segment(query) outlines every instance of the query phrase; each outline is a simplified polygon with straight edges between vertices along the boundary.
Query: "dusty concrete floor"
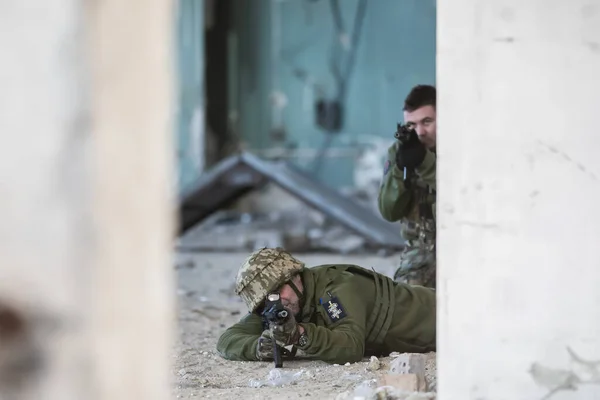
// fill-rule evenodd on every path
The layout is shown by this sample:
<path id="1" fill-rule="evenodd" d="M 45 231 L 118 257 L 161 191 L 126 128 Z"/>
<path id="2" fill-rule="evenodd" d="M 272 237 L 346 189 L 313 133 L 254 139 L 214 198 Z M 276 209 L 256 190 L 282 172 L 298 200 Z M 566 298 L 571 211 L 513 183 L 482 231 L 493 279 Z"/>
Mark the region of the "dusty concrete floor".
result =
<path id="1" fill-rule="evenodd" d="M 265 381 L 273 367 L 270 362 L 233 362 L 222 359 L 214 349 L 219 335 L 245 313 L 244 305 L 233 292 L 233 284 L 237 269 L 248 253 L 178 253 L 176 259 L 178 276 L 179 324 L 179 339 L 174 349 L 173 378 L 173 398 L 274 399 L 314 398 L 319 399 L 343 399 L 345 395 L 356 394 L 369 383 L 386 373 L 389 369 L 390 357 L 381 358 L 382 367 L 377 371 L 372 372 L 365 370 L 369 360 L 345 366 L 333 366 L 323 362 L 295 361 L 286 362 L 280 372 L 295 379 L 295 383 L 282 386 L 272 386 L 252 387 L 252 382 Z M 396 257 L 360 256 L 347 256 L 327 254 L 302 254 L 297 256 L 308 265 L 342 262 L 351 262 L 389 275 L 393 273 Z M 433 398 L 431 395 L 417 398 Z M 434 365 L 430 373 L 435 374 Z"/>

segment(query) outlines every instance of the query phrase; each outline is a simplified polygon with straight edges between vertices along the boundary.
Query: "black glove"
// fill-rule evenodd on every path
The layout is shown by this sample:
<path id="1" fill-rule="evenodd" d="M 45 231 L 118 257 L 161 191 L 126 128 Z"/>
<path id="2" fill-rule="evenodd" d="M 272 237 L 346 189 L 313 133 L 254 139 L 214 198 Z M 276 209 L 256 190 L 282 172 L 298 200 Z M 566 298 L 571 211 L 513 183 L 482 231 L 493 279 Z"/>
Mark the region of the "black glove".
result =
<path id="1" fill-rule="evenodd" d="M 426 154 L 426 148 L 419 139 L 415 130 L 407 128 L 406 126 L 399 126 L 399 128 L 396 136 L 400 143 L 396 156 L 396 164 L 401 171 L 406 167 L 408 169 L 413 170 L 422 164 Z"/>

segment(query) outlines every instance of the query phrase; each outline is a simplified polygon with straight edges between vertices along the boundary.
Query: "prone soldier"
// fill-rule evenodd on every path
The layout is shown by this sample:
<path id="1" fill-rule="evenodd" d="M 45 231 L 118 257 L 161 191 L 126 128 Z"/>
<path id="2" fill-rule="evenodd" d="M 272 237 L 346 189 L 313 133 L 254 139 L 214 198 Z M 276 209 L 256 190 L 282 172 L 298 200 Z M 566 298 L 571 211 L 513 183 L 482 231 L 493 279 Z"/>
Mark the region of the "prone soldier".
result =
<path id="1" fill-rule="evenodd" d="M 422 353 L 436 350 L 436 295 L 434 289 L 397 282 L 386 276 L 356 265 L 348 264 L 334 264 L 320 265 L 308 268 L 303 263 L 281 248 L 264 248 L 252 253 L 244 262 L 236 276 L 236 292 L 246 304 L 249 312 L 238 322 L 225 330 L 218 340 L 217 350 L 224 359 L 244 361 L 265 361 L 274 359 L 273 338 L 280 347 L 287 347 L 286 357 L 320 360 L 331 363 L 356 362 L 371 355 L 382 356 L 394 351 Z M 284 307 L 293 317 L 282 323 L 273 323 L 265 330 L 261 316 L 265 307 L 265 299 L 272 293 L 278 294 Z"/>

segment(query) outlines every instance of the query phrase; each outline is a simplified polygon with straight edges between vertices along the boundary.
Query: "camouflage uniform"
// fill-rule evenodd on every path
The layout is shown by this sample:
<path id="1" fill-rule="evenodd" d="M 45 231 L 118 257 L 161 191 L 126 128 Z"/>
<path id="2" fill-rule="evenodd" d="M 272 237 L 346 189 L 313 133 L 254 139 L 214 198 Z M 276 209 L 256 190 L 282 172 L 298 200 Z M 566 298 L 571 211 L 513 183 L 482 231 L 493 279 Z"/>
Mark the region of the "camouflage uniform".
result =
<path id="1" fill-rule="evenodd" d="M 384 169 L 384 175 L 378 197 L 378 206 L 381 214 L 386 220 L 394 222 L 402 219 L 402 226 L 401 233 L 407 244 L 401 256 L 399 267 L 394 275 L 394 279 L 403 282 L 436 288 L 436 256 L 435 252 L 436 234 L 436 155 L 434 151 L 427 150 L 424 160 L 420 166 L 415 169 L 415 178 L 410 188 L 406 188 L 403 182 L 403 171 L 399 169 L 395 162 L 399 143 L 395 142 L 388 150 L 388 157 Z"/>
<path id="2" fill-rule="evenodd" d="M 303 328 L 308 337 L 307 343 L 297 347 L 296 357 L 326 361 L 330 363 L 357 362 L 370 355 L 387 355 L 391 352 L 427 352 L 436 350 L 436 295 L 433 289 L 399 283 L 385 276 L 355 265 L 341 264 L 321 265 L 309 268 L 281 249 L 263 249 L 252 254 L 240 269 L 236 279 L 236 293 L 243 298 L 250 312 L 221 335 L 217 344 L 217 351 L 226 359 L 247 361 L 258 360 L 255 350 L 263 329 L 262 318 L 255 312 L 267 293 L 278 288 L 297 272 L 302 278 L 302 291 L 301 312 L 295 319 Z"/>

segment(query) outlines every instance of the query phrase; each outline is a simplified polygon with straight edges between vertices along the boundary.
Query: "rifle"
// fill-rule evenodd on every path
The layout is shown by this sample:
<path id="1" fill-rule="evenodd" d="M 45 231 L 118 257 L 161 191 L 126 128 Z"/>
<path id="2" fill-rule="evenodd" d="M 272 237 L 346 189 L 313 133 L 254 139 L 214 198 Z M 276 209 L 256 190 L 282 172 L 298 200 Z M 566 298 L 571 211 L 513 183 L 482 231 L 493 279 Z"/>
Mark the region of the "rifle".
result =
<path id="1" fill-rule="evenodd" d="M 269 293 L 266 298 L 264 310 L 262 313 L 264 327 L 268 327 L 272 323 L 279 325 L 284 323 L 288 319 L 289 315 L 288 311 L 283 306 L 279 293 Z M 272 339 L 273 343 L 273 351 L 275 367 L 280 369 L 283 365 L 282 357 L 281 353 L 282 349 L 276 343 L 275 339 Z"/>
<path id="2" fill-rule="evenodd" d="M 408 143 L 412 134 L 416 135 L 416 132 L 412 129 L 411 129 L 404 125 L 397 123 L 397 130 L 394 136 L 403 145 Z M 403 182 L 406 188 L 409 188 L 412 176 L 415 172 L 404 167 L 403 174 Z"/>

